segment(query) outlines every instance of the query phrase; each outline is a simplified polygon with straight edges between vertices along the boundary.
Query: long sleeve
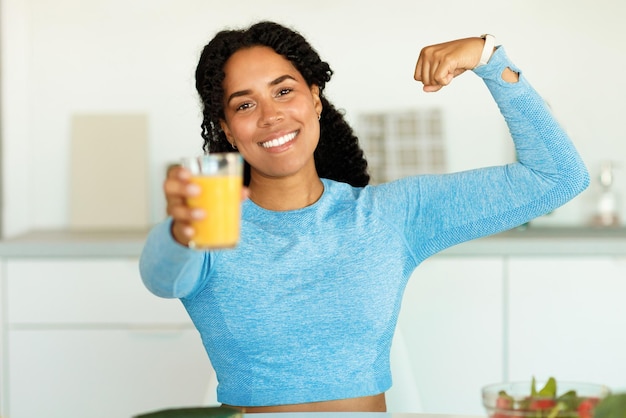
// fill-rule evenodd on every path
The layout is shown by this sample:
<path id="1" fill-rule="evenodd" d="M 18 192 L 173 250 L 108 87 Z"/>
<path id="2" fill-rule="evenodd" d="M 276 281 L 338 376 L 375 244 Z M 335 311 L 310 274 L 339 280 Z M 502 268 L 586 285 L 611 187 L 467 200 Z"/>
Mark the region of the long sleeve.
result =
<path id="1" fill-rule="evenodd" d="M 483 168 L 448 174 L 419 176 L 402 179 L 378 188 L 376 200 L 380 213 L 386 213 L 406 236 L 407 244 L 412 250 L 417 263 L 446 248 L 462 242 L 510 229 L 551 211 L 571 200 L 589 185 L 589 176 L 586 168 L 568 135 L 555 119 L 544 101 L 520 71 L 507 57 L 503 47 L 498 47 L 489 63 L 474 70 L 484 81 L 496 102 L 507 124 L 516 148 L 517 161 L 507 165 Z M 520 74 L 518 83 L 507 83 L 500 76 L 507 66 Z"/>
<path id="2" fill-rule="evenodd" d="M 148 236 L 141 255 L 139 265 L 141 277 L 146 287 L 157 296 L 168 298 L 181 298 L 190 294 L 197 287 L 204 276 L 203 272 L 209 262 L 209 253 L 192 250 L 177 243 L 170 234 L 172 220 L 169 218 L 152 228 Z"/>

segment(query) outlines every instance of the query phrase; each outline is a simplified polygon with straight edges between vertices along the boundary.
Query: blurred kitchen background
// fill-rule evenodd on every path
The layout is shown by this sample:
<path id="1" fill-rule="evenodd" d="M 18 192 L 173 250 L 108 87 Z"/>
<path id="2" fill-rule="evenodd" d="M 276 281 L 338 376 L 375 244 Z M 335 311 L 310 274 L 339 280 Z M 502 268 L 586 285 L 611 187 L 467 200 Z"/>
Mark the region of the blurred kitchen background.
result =
<path id="1" fill-rule="evenodd" d="M 582 226 L 589 223 L 598 204 L 600 166 L 613 162 L 613 188 L 617 195 L 626 195 L 626 139 L 623 127 L 626 80 L 619 71 L 626 66 L 626 30 L 622 24 L 626 3 L 619 0 L 489 1 L 424 2 L 409 0 L 374 2 L 365 7 L 357 0 L 298 2 L 283 0 L 231 2 L 207 0 L 54 0 L 2 0 L 2 85 L 2 236 L 10 237 L 32 230 L 101 227 L 144 227 L 164 218 L 161 184 L 167 165 L 185 155 L 201 152 L 200 110 L 194 87 L 194 70 L 201 47 L 222 27 L 245 25 L 257 19 L 272 19 L 299 28 L 336 72 L 327 89 L 327 96 L 347 114 L 371 155 L 374 177 L 379 176 L 378 162 L 385 161 L 371 142 L 371 119 L 408 115 L 415 119 L 438 118 L 437 160 L 411 158 L 403 162 L 410 170 L 393 171 L 391 176 L 416 170 L 459 170 L 510 161 L 513 156 L 506 128 L 486 88 L 476 76 L 467 73 L 438 94 L 425 94 L 411 76 L 421 46 L 491 32 L 546 99 L 579 148 L 593 176 L 592 188 L 539 223 L 550 225 Z M 86 197 L 93 205 L 78 205 L 76 196 Z M 621 203 L 618 210 L 623 220 L 626 209 Z M 398 144 L 389 139 L 385 149 Z"/>
<path id="2" fill-rule="evenodd" d="M 329 0 L 299 2 L 291 0 L 0 0 L 0 337 L 0 416 L 12 418 L 123 417 L 165 407 L 215 404 L 215 377 L 197 334 L 179 301 L 158 299 L 142 286 L 137 266 L 147 228 L 165 217 L 162 183 L 168 165 L 188 155 L 201 153 L 201 111 L 194 87 L 194 71 L 201 49 L 220 28 L 243 26 L 260 19 L 273 19 L 302 31 L 335 72 L 326 96 L 347 115 L 364 144 L 375 183 L 414 173 L 455 171 L 510 162 L 515 158 L 506 127 L 483 82 L 470 72 L 436 94 L 425 94 L 412 75 L 421 47 L 462 37 L 492 33 L 549 104 L 578 147 L 592 174 L 591 187 L 565 206 L 522 228 L 456 246 L 422 263 L 406 289 L 392 352 L 393 387 L 387 394 L 389 411 L 483 415 L 480 388 L 491 382 L 537 378 L 605 383 L 615 390 L 626 390 L 626 304 L 626 230 L 621 223 L 626 217 L 626 137 L 624 126 L 626 79 L 620 72 L 626 67 L 626 3 L 622 0 L 515 0 L 511 1 Z M 590 228 L 600 206 L 610 227 Z"/>

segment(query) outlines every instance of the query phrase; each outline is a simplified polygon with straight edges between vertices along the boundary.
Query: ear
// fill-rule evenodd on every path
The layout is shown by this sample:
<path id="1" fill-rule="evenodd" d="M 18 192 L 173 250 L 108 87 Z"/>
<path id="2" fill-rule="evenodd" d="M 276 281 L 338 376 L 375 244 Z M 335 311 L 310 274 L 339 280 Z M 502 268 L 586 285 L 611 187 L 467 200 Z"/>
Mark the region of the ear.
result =
<path id="1" fill-rule="evenodd" d="M 222 130 L 223 130 L 228 141 L 233 145 L 235 144 L 235 141 L 233 137 L 229 127 L 226 121 L 222 119 L 220 119 L 220 126 Z"/>
<path id="2" fill-rule="evenodd" d="M 310 88 L 313 99 L 314 105 L 315 110 L 318 115 L 320 115 L 323 109 L 323 108 L 320 97 L 320 90 L 318 85 L 314 84 L 312 84 Z"/>

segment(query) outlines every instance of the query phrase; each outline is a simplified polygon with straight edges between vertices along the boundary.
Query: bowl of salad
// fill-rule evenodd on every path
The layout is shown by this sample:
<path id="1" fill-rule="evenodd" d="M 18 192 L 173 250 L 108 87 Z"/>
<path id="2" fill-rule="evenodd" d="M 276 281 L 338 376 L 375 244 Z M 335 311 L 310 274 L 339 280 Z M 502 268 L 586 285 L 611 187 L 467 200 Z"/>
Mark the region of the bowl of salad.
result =
<path id="1" fill-rule="evenodd" d="M 539 382 L 533 377 L 532 381 L 500 383 L 483 386 L 482 393 L 483 404 L 490 418 L 593 418 L 595 406 L 610 393 L 609 387 L 603 385 L 589 383 L 561 382 L 557 383 L 553 377 L 544 382 Z"/>

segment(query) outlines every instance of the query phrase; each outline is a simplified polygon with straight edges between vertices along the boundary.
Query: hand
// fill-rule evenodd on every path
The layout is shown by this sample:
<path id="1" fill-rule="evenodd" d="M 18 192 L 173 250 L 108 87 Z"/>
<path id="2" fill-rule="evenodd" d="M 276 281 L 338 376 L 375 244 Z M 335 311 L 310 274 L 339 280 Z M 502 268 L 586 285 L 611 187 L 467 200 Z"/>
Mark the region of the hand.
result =
<path id="1" fill-rule="evenodd" d="M 201 209 L 193 209 L 188 206 L 186 202 L 189 197 L 197 196 L 200 192 L 200 188 L 191 182 L 191 173 L 187 169 L 177 165 L 169 169 L 163 187 L 167 204 L 167 214 L 173 218 L 172 228 L 171 232 L 174 239 L 182 245 L 187 246 L 194 232 L 191 222 L 194 220 L 202 220 L 207 214 Z M 249 189 L 245 186 L 242 190 L 242 201 L 248 197 L 249 193 Z"/>
<path id="2" fill-rule="evenodd" d="M 190 222 L 195 219 L 202 219 L 205 215 L 204 211 L 197 209 L 192 209 L 186 204 L 186 199 L 200 194 L 200 188 L 190 182 L 191 176 L 190 172 L 181 166 L 176 165 L 169 169 L 163 185 L 167 206 L 166 207 L 167 214 L 173 218 L 172 229 L 172 235 L 176 241 L 183 245 L 187 246 L 193 234 L 193 229 Z"/>
<path id="3" fill-rule="evenodd" d="M 466 38 L 429 46 L 422 49 L 416 65 L 414 77 L 416 81 L 422 81 L 424 92 L 435 92 L 446 86 L 451 82 L 453 78 L 468 70 L 475 68 L 479 63 L 484 45 L 484 40 L 478 36 L 471 38 Z"/>

